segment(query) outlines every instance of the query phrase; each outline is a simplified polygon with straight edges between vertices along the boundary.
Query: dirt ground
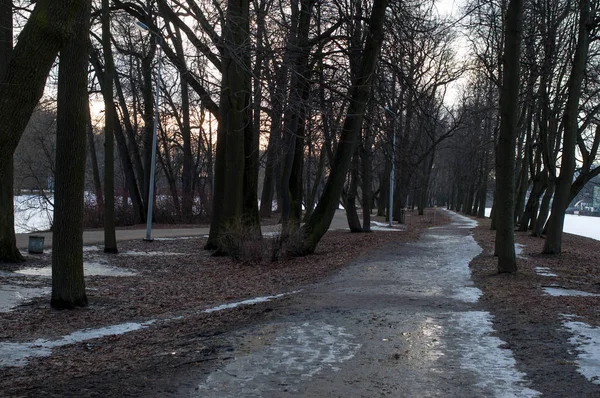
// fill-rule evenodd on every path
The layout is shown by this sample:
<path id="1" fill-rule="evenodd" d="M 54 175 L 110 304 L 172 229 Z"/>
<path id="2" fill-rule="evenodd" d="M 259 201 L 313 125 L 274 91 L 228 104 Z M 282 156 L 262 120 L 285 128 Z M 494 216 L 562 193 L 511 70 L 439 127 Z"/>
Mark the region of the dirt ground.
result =
<path id="1" fill-rule="evenodd" d="M 91 276 L 86 278 L 90 307 L 71 311 L 54 311 L 49 306 L 49 296 L 33 299 L 9 312 L 0 313 L 0 342 L 28 342 L 38 339 L 54 340 L 75 331 L 130 322 L 142 323 L 152 320 L 153 324 L 136 332 L 110 336 L 53 348 L 51 356 L 30 358 L 23 367 L 0 367 L 0 395 L 13 397 L 66 396 L 176 396 L 186 386 L 174 385 L 173 380 L 196 380 L 196 374 L 208 373 L 249 347 L 236 344 L 238 336 L 248 342 L 248 331 L 273 321 L 292 296 L 285 296 L 274 301 L 207 313 L 201 310 L 251 298 L 289 293 L 330 276 L 365 253 L 392 242 L 415 242 L 426 228 L 448 222 L 447 218 L 429 211 L 422 217 L 407 212 L 406 231 L 354 234 L 344 231 L 329 231 L 313 256 L 299 258 L 286 258 L 276 262 L 244 263 L 221 257 L 212 257 L 202 249 L 205 238 L 146 242 L 132 241 L 119 243 L 120 255 L 114 257 L 92 249 L 84 252 L 88 261 L 103 262 L 135 272 L 135 276 Z M 519 272 L 514 275 L 499 275 L 495 272 L 496 262 L 492 254 L 494 235 L 489 229 L 489 220 L 478 220 L 479 226 L 474 229 L 474 238 L 484 251 L 470 263 L 473 281 L 484 292 L 477 305 L 493 314 L 493 325 L 498 335 L 513 352 L 519 370 L 525 373 L 537 390 L 549 396 L 598 396 L 598 388 L 578 373 L 575 364 L 576 354 L 568 343 L 569 335 L 561 326 L 565 313 L 594 326 L 600 326 L 599 297 L 555 297 L 543 294 L 543 287 L 560 287 L 600 294 L 600 271 L 597 266 L 600 253 L 600 241 L 565 234 L 562 256 L 540 256 L 543 240 L 518 233 L 517 242 L 524 246 L 518 260 Z M 18 284 L 29 287 L 50 287 L 50 279 L 31 276 L 19 276 Z M 47 252 L 21 266 L 38 267 L 48 265 L 50 260 Z M 0 285 L 14 282 L 16 277 L 0 271 Z M 535 272 L 536 267 L 547 267 L 557 276 L 542 276 Z M 256 345 L 264 344 L 257 334 Z M 189 390 L 194 391 L 194 384 L 190 381 Z"/>
<path id="2" fill-rule="evenodd" d="M 205 238 L 174 240 L 156 240 L 152 243 L 136 241 L 120 242 L 118 256 L 104 254 L 99 250 L 88 250 L 83 254 L 88 262 L 103 262 L 135 272 L 137 276 L 86 276 L 86 287 L 90 305 L 86 308 L 69 311 L 54 311 L 49 306 L 49 295 L 33 299 L 9 312 L 0 313 L 0 342 L 26 342 L 38 339 L 55 340 L 75 331 L 131 322 L 155 321 L 152 327 L 126 334 L 101 338 L 54 348 L 50 357 L 30 358 L 25 367 L 0 367 L 0 396 L 153 396 L 172 395 L 168 381 L 176 374 L 180 377 L 186 373 L 215 365 L 213 361 L 223 361 L 231 347 L 229 339 L 220 339 L 226 332 L 230 334 L 256 323 L 267 321 L 272 315 L 270 302 L 210 313 L 201 313 L 203 309 L 255 297 L 275 295 L 292 291 L 325 278 L 368 251 L 390 242 L 415 241 L 425 228 L 448 221 L 442 216 L 428 212 L 421 217 L 409 212 L 406 217 L 406 230 L 401 232 L 375 232 L 367 234 L 354 234 L 344 231 L 331 231 L 326 234 L 314 255 L 300 258 L 288 257 L 275 262 L 245 263 L 222 257 L 211 257 L 209 252 L 203 250 Z M 19 276 L 18 283 L 23 286 L 49 289 L 50 277 Z M 10 266 L 10 270 L 26 267 L 42 267 L 50 264 L 50 254 L 46 252 L 22 265 Z M 14 283 L 14 275 L 0 272 L 0 285 Z"/>
<path id="3" fill-rule="evenodd" d="M 598 386 L 594 386 L 576 371 L 575 360 L 578 354 L 568 342 L 570 335 L 562 325 L 568 315 L 572 319 L 584 322 L 592 326 L 600 326 L 600 296 L 552 296 L 544 294 L 543 287 L 578 290 L 600 295 L 600 241 L 569 234 L 563 234 L 563 253 L 559 256 L 541 255 L 544 239 L 532 236 L 528 233 L 516 232 L 516 244 L 524 245 L 522 253 L 517 257 L 518 269 L 517 274 L 497 274 L 497 260 L 493 255 L 495 232 L 490 230 L 490 220 L 478 220 L 479 225 L 474 231 L 474 237 L 484 251 L 471 262 L 472 278 L 483 293 L 480 304 L 494 315 L 494 328 L 513 352 L 519 369 L 526 373 L 538 390 L 549 396 L 600 396 Z M 544 276 L 535 271 L 538 267 L 546 268 L 555 276 Z"/>

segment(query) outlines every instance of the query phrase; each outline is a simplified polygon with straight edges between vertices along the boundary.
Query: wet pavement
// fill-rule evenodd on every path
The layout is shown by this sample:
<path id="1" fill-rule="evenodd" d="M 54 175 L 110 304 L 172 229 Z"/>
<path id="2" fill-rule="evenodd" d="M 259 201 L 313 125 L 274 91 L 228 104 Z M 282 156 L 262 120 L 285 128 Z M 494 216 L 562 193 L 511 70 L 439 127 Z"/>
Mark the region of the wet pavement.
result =
<path id="1" fill-rule="evenodd" d="M 210 397 L 280 397 L 285 396 L 370 397 L 375 396 L 408 397 L 451 396 L 455 397 L 512 396 L 526 397 L 540 394 L 529 386 L 526 375 L 518 370 L 511 350 L 496 336 L 492 327 L 492 315 L 476 306 L 481 292 L 472 284 L 468 263 L 482 251 L 471 236 L 471 230 L 476 224 L 468 218 L 452 214 L 452 224 L 428 229 L 417 243 L 390 245 L 356 262 L 333 277 L 306 290 L 276 308 L 284 315 L 278 321 L 260 325 L 239 334 L 234 357 L 207 374 L 198 374 L 194 389 L 182 388 L 179 395 Z"/>

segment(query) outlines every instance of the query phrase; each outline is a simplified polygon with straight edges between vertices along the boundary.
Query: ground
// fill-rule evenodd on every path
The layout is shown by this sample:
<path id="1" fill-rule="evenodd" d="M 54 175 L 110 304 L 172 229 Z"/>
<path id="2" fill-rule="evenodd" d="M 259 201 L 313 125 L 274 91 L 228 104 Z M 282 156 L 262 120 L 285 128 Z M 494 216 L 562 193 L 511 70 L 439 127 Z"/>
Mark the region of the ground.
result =
<path id="1" fill-rule="evenodd" d="M 30 352 L 48 350 L 48 341 L 52 342 L 51 355 L 24 358 L 14 366 L 0 367 L 0 396 L 280 396 L 285 393 L 307 396 L 423 396 L 422 380 L 433 380 L 426 395 L 465 396 L 473 372 L 442 352 L 464 354 L 469 340 L 502 341 L 502 349 L 512 352 L 516 368 L 506 378 L 523 373 L 525 379 L 513 383 L 518 392 L 534 390 L 551 396 L 598 395 L 600 390 L 577 371 L 575 353 L 563 324 L 566 313 L 591 325 L 599 325 L 596 297 L 552 297 L 543 294 L 542 286 L 560 286 L 600 294 L 596 257 L 600 252 L 600 242 L 566 235 L 563 257 L 538 256 L 543 240 L 519 234 L 517 241 L 525 245 L 516 275 L 497 275 L 491 249 L 493 236 L 484 220 L 477 228 L 461 230 L 442 227 L 450 218 L 430 211 L 423 217 L 408 213 L 406 231 L 354 234 L 344 231 L 329 231 L 313 256 L 252 264 L 211 256 L 201 248 L 204 238 L 154 241 L 150 244 L 138 241 L 120 242 L 121 255 L 112 258 L 92 249 L 85 252 L 90 261 L 103 262 L 135 272 L 136 276 L 91 276 L 87 278 L 89 308 L 72 311 L 52 311 L 46 297 L 32 300 L 8 312 L 0 313 L 0 365 L 3 357 L 11 359 L 24 343 Z M 446 278 L 446 257 L 471 260 L 470 269 Z M 49 278 L 21 276 L 18 283 L 29 288 L 49 287 Z M 211 313 L 204 310 L 261 296 L 264 301 Z M 300 354 L 280 334 L 285 329 L 308 346 Z M 226 378 L 243 379 L 246 393 L 240 395 Z M 465 294 L 472 290 L 470 277 L 483 294 L 478 301 Z M 292 359 L 283 370 L 267 366 L 282 357 Z M 100 328 L 120 324 L 117 331 L 140 329 L 115 336 Z M 87 339 L 74 332 L 93 328 L 100 338 Z M 556 277 L 540 276 L 534 269 L 541 266 L 550 268 Z M 483 392 L 495 395 L 495 384 L 472 391 L 474 397 Z M 0 272 L 0 286 L 14 280 L 15 276 Z M 48 262 L 47 255 L 25 265 L 42 266 Z M 473 315 L 481 316 L 477 328 L 464 320 Z M 299 383 L 291 376 L 299 371 L 298 381 L 310 375 L 312 383 Z M 310 364 L 320 361 L 326 365 L 311 369 Z M 261 367 L 261 377 L 249 374 Z M 472 239 L 472 232 L 483 253 Z"/>

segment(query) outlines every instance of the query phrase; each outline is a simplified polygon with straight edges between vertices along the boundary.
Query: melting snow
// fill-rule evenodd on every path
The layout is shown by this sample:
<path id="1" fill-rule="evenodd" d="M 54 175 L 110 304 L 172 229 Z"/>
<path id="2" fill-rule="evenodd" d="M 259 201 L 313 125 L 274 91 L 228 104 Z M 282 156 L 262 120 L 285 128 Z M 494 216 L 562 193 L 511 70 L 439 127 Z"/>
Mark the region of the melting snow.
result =
<path id="1" fill-rule="evenodd" d="M 491 335 L 495 332 L 492 327 L 492 315 L 487 312 L 479 311 L 469 311 L 454 314 L 453 319 L 456 323 L 455 327 L 460 331 L 461 338 L 459 344 L 462 368 L 473 372 L 479 376 L 476 385 L 484 389 L 494 391 L 494 396 L 503 397 L 535 397 L 542 394 L 525 386 L 524 380 L 525 374 L 516 369 L 516 363 L 511 350 L 499 348 L 504 343 L 500 338 Z"/>
<path id="2" fill-rule="evenodd" d="M 551 296 L 584 296 L 582 297 L 591 296 L 600 296 L 600 295 L 583 291 L 575 290 L 568 289 L 560 287 L 542 287 L 545 293 Z"/>
<path id="3" fill-rule="evenodd" d="M 130 256 L 172 256 L 185 255 L 185 253 L 172 252 L 152 251 L 142 251 L 130 250 L 128 251 L 120 252 L 121 255 Z"/>
<path id="4" fill-rule="evenodd" d="M 583 322 L 569 321 L 564 321 L 563 324 L 573 335 L 568 342 L 576 347 L 577 355 L 578 372 L 595 384 L 600 384 L 600 328 L 591 326 Z"/>
<path id="5" fill-rule="evenodd" d="M 0 312 L 6 312 L 24 302 L 28 299 L 41 296 L 49 292 L 49 288 L 29 288 L 12 285 L 0 285 Z"/>
<path id="6" fill-rule="evenodd" d="M 223 304 L 218 306 L 203 310 L 202 313 L 209 313 L 235 308 L 239 306 L 245 305 L 249 305 L 266 302 L 289 295 L 298 293 L 302 290 L 294 291 L 271 296 L 258 297 L 238 302 L 229 303 L 227 304 Z"/>
<path id="7" fill-rule="evenodd" d="M 346 332 L 345 327 L 339 327 L 320 322 L 307 322 L 300 325 L 290 327 L 282 331 L 273 343 L 258 351 L 230 362 L 224 369 L 211 373 L 203 384 L 198 387 L 204 397 L 268 396 L 279 391 L 280 386 L 284 384 L 289 392 L 298 392 L 295 386 L 307 381 L 311 377 L 326 369 L 334 371 L 340 370 L 336 365 L 349 360 L 355 356 L 361 345 L 355 342 L 354 336 Z M 280 380 L 274 383 L 273 377 Z"/>
<path id="8" fill-rule="evenodd" d="M 552 272 L 550 268 L 546 267 L 535 267 L 535 271 L 538 275 L 548 277 L 557 277 L 558 275 Z"/>
<path id="9" fill-rule="evenodd" d="M 96 262 L 84 261 L 84 276 L 113 276 L 117 277 L 124 276 L 134 276 L 137 274 L 130 270 L 112 266 L 102 262 Z M 38 268 L 30 267 L 15 271 L 17 274 L 33 276 L 51 277 L 52 273 L 51 265 L 46 267 Z"/>
<path id="10" fill-rule="evenodd" d="M 126 323 L 104 327 L 96 329 L 87 329 L 76 331 L 57 340 L 48 340 L 38 339 L 34 341 L 26 343 L 0 342 L 0 367 L 15 366 L 23 366 L 27 364 L 27 359 L 31 357 L 37 357 L 50 356 L 54 348 L 112 335 L 119 335 L 138 330 L 146 327 L 156 322 L 152 320 L 142 323 Z"/>

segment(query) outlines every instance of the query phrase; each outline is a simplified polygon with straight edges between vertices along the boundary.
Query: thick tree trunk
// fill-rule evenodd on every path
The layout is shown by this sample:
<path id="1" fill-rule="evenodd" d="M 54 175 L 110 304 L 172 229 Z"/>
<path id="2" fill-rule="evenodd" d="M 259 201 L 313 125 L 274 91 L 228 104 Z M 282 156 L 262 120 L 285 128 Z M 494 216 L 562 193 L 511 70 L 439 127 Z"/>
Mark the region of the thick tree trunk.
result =
<path id="1" fill-rule="evenodd" d="M 89 35 L 91 8 L 91 0 L 81 0 L 85 5 L 77 16 L 73 39 L 63 49 L 60 54 L 58 84 L 55 191 L 52 257 L 52 290 L 51 307 L 59 309 L 87 306 L 88 302 L 85 290 L 83 259 L 83 223 L 86 155 L 86 131 L 88 127 L 89 104 L 87 91 L 88 75 Z"/>
<path id="2" fill-rule="evenodd" d="M 517 135 L 519 82 L 520 74 L 520 51 L 522 36 L 523 6 L 523 0 L 509 0 L 506 16 L 503 80 L 500 101 L 501 124 L 497 149 L 496 179 L 496 238 L 495 253 L 498 257 L 498 273 L 509 273 L 516 272 L 517 268 L 514 242 L 515 174 L 515 143 Z"/>
<path id="3" fill-rule="evenodd" d="M 217 146 L 213 211 L 209 236 L 205 249 L 218 249 L 222 254 L 223 250 L 220 244 L 222 235 L 230 225 L 241 221 L 243 207 L 244 191 L 243 187 L 245 163 L 244 140 L 245 133 L 248 123 L 248 91 L 249 72 L 246 68 L 245 61 L 245 54 L 249 49 L 249 33 L 247 29 L 249 14 L 249 0 L 228 0 L 227 15 L 223 35 L 223 64 L 221 87 L 221 95 L 219 109 L 219 122 L 217 136 Z"/>
<path id="4" fill-rule="evenodd" d="M 25 261 L 23 257 L 20 253 L 16 246 L 16 239 L 14 229 L 14 215 L 13 192 L 14 175 L 13 170 L 13 155 L 12 154 L 4 154 L 9 158 L 0 173 L 0 262 L 11 262 L 13 263 Z M 13 39 L 12 0 L 0 0 L 0 82 L 7 69 L 12 51 Z"/>
<path id="5" fill-rule="evenodd" d="M 81 0 L 39 0 L 25 26 L 19 35 L 19 40 L 7 64 L 3 66 L 4 71 L 0 76 L 0 122 L 3 132 L 0 136 L 0 175 L 0 236 L 0 261 L 16 262 L 23 260 L 16 247 L 14 232 L 13 193 L 13 154 L 33 111 L 44 91 L 46 79 L 58 52 L 68 40 L 71 35 L 75 17 L 85 5 Z M 3 33 L 8 37 L 7 28 Z M 2 27 L 9 27 L 3 23 Z"/>
<path id="6" fill-rule="evenodd" d="M 115 209 L 114 186 L 114 126 L 116 118 L 116 114 L 114 109 L 113 90 L 113 85 L 115 72 L 111 41 L 109 0 L 102 0 L 102 43 L 105 60 L 105 68 L 104 75 L 105 83 L 103 92 L 103 96 L 105 108 L 105 124 L 104 173 L 105 206 L 104 217 L 104 253 L 118 253 L 115 226 Z"/>
<path id="7" fill-rule="evenodd" d="M 388 0 L 375 0 L 373 6 L 369 24 L 369 32 L 366 39 L 359 73 L 350 90 L 350 102 L 335 155 L 330 174 L 320 201 L 311 218 L 303 227 L 304 239 L 298 254 L 306 254 L 313 253 L 318 243 L 329 227 L 334 216 L 343 187 L 343 183 L 353 155 L 357 146 L 367 102 L 369 97 L 372 79 L 383 40 L 383 28 Z"/>
<path id="8" fill-rule="evenodd" d="M 578 125 L 578 114 L 582 83 L 584 78 L 588 52 L 590 44 L 591 17 L 589 0 L 580 0 L 579 30 L 577 44 L 575 51 L 571 73 L 568 84 L 568 96 L 563 118 L 564 127 L 562 153 L 560 174 L 557 179 L 551 214 L 549 221 L 547 235 L 543 251 L 546 254 L 560 254 L 562 250 L 562 239 L 565 211 L 569 203 L 569 196 L 574 174 L 576 159 L 575 153 Z"/>

